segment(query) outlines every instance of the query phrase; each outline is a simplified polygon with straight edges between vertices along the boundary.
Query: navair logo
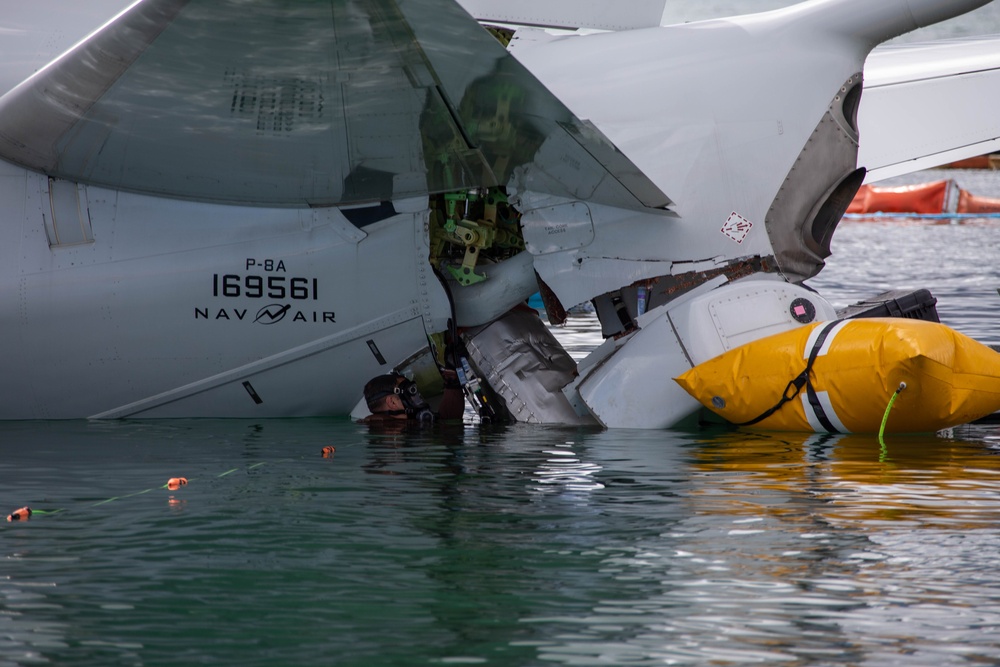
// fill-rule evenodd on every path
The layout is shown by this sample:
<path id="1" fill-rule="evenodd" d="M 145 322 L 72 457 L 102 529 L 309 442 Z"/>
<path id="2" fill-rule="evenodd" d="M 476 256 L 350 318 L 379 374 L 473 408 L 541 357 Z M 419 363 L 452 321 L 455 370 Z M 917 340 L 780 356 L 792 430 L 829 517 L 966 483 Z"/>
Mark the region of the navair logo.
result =
<path id="1" fill-rule="evenodd" d="M 728 237 L 739 244 L 743 242 L 749 233 L 753 225 L 750 221 L 734 211 L 728 218 L 720 231 Z"/>
<path id="2" fill-rule="evenodd" d="M 271 304 L 260 309 L 253 322 L 267 325 L 275 324 L 283 320 L 291 307 L 291 304 Z"/>

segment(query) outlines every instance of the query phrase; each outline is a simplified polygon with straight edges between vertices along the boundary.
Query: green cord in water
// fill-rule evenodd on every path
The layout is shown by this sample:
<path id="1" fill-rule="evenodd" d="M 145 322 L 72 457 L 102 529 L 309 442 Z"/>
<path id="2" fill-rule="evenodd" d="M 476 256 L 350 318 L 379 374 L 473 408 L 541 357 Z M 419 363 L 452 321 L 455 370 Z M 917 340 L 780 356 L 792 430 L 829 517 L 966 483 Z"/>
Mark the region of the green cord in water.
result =
<path id="1" fill-rule="evenodd" d="M 905 382 L 901 382 L 891 397 L 889 401 L 882 420 L 878 436 L 880 444 L 882 448 L 882 456 L 884 459 L 885 453 L 885 445 L 883 438 L 884 433 L 889 415 L 894 403 L 900 392 L 904 390 L 907 386 Z"/>

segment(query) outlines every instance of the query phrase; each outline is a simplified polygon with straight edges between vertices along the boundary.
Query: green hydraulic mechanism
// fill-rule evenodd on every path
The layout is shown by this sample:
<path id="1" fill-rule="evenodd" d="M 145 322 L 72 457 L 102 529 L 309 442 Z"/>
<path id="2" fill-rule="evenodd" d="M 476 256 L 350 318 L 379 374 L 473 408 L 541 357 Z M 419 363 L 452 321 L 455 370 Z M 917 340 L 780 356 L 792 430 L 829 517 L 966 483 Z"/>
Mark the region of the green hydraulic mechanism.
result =
<path id="1" fill-rule="evenodd" d="M 502 188 L 486 188 L 438 195 L 434 202 L 431 221 L 431 260 L 434 265 L 442 268 L 462 286 L 468 286 L 487 280 L 486 272 L 477 271 L 477 266 L 482 256 L 498 262 L 524 249 L 524 242 L 519 229 L 519 215 L 510 205 Z"/>

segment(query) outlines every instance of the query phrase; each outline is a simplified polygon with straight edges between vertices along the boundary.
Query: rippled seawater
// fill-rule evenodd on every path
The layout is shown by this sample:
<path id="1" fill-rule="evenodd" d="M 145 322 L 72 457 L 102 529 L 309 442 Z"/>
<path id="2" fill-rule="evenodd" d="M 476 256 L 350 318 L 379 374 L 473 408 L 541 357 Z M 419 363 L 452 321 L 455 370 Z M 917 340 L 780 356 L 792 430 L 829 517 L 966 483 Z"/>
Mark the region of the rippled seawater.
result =
<path id="1" fill-rule="evenodd" d="M 834 437 L 713 431 L 694 433 L 515 427 L 484 429 L 468 426 L 428 433 L 380 433 L 340 420 L 0 424 L 6 456 L 0 465 L 1 497 L 12 510 L 23 503 L 47 512 L 3 527 L 0 579 L 0 665 L 660 665 L 664 664 L 913 665 L 997 664 L 1000 660 L 1000 573 L 994 565 L 1000 544 L 1000 428 L 968 427 L 934 437 Z M 172 492 L 161 485 L 178 475 L 190 484 Z M 319 454 L 328 444 L 337 447 L 331 459 Z"/>

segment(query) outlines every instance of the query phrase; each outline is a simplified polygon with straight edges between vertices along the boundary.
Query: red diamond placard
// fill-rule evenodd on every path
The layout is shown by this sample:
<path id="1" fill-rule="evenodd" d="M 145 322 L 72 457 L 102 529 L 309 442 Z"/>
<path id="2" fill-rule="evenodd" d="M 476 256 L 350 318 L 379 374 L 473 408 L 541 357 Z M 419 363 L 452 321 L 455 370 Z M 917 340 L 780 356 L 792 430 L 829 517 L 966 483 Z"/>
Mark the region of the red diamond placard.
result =
<path id="1" fill-rule="evenodd" d="M 728 237 L 741 244 L 749 233 L 753 225 L 750 221 L 737 213 L 733 212 L 726 221 L 720 231 Z"/>

